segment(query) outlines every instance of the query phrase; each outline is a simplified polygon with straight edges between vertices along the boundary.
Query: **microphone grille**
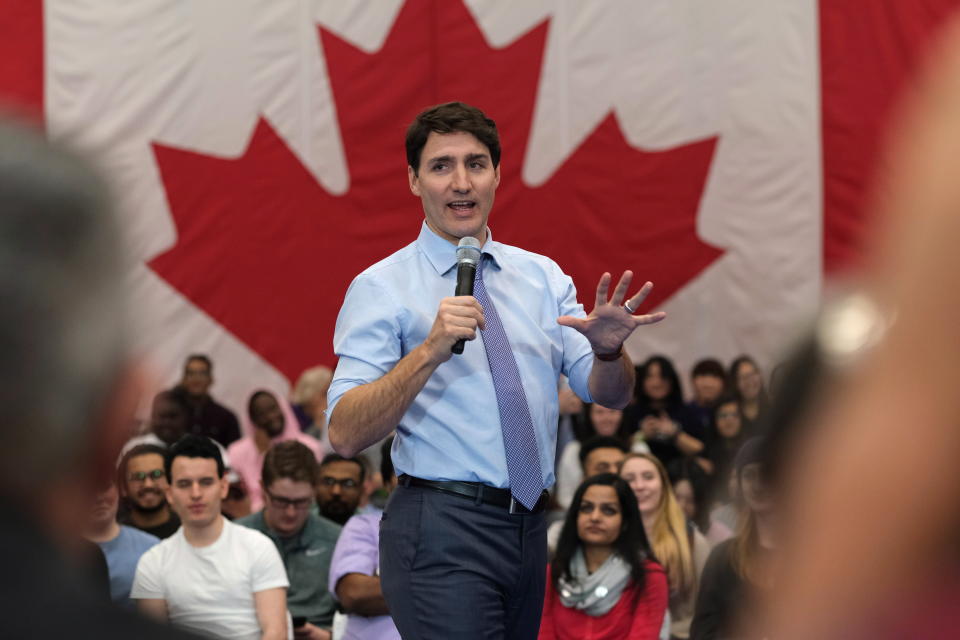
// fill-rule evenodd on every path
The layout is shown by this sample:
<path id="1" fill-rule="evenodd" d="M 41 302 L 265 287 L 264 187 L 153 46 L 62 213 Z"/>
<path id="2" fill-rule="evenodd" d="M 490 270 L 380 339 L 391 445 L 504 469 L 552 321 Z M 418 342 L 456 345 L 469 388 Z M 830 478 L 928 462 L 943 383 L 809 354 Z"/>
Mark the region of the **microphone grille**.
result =
<path id="1" fill-rule="evenodd" d="M 456 253 L 458 263 L 478 264 L 481 255 L 480 244 L 474 237 L 466 236 L 460 239 Z"/>

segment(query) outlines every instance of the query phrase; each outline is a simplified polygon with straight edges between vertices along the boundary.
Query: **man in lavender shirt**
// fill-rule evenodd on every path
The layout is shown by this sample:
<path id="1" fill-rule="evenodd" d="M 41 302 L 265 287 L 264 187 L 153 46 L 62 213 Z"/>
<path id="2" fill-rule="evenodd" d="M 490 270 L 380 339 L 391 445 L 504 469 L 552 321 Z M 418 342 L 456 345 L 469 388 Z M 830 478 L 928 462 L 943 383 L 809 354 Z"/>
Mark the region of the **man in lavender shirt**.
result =
<path id="1" fill-rule="evenodd" d="M 343 527 L 332 557 L 328 584 L 331 591 L 348 615 L 343 640 L 402 640 L 389 613 L 381 588 L 379 573 L 379 524 L 382 512 L 360 514 L 352 516 Z M 381 470 L 384 486 L 389 492 L 397 483 L 391 458 L 391 447 L 393 440 L 392 435 L 381 446 Z"/>

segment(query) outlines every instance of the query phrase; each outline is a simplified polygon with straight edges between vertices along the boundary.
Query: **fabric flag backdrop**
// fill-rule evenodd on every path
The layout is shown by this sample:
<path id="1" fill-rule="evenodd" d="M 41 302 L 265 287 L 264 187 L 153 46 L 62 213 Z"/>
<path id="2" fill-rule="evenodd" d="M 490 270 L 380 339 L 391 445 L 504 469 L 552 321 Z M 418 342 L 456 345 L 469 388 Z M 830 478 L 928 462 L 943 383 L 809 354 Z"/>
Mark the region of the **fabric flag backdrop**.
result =
<path id="1" fill-rule="evenodd" d="M 637 332 L 627 347 L 635 359 L 662 352 L 675 358 L 684 376 L 695 358 L 711 354 L 727 361 L 745 351 L 770 366 L 799 325 L 815 311 L 826 273 L 854 262 L 865 218 L 861 200 L 880 129 L 891 102 L 927 39 L 957 0 L 853 3 L 836 0 L 668 0 L 585 2 L 545 0 L 188 1 L 0 0 L 0 94 L 37 112 L 53 139 L 69 139 L 95 155 L 113 178 L 123 217 L 138 338 L 164 385 L 176 381 L 185 354 L 205 351 L 216 361 L 214 394 L 236 407 L 257 386 L 285 387 L 310 365 L 333 364 L 332 329 L 345 289 L 356 272 L 415 239 L 423 215 L 407 189 L 402 140 L 405 126 L 423 106 L 457 98 L 477 105 L 498 121 L 503 141 L 502 181 L 490 224 L 498 240 L 550 255 L 572 276 L 588 310 L 599 274 L 628 268 L 656 284 L 650 305 L 668 311 L 668 321 Z"/>

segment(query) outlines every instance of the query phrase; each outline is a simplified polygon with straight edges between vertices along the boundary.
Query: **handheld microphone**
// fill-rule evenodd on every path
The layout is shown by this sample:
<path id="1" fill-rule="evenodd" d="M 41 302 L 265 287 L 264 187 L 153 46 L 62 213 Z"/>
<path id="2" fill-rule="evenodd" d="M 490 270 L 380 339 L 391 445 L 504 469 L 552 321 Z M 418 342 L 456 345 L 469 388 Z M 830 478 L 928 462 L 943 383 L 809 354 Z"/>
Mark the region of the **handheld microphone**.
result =
<path id="1" fill-rule="evenodd" d="M 455 296 L 473 295 L 475 273 L 481 257 L 480 243 L 474 238 L 467 236 L 460 239 L 457 250 L 457 282 L 455 292 Z M 462 354 L 465 343 L 465 339 L 460 339 L 450 348 L 453 354 Z"/>

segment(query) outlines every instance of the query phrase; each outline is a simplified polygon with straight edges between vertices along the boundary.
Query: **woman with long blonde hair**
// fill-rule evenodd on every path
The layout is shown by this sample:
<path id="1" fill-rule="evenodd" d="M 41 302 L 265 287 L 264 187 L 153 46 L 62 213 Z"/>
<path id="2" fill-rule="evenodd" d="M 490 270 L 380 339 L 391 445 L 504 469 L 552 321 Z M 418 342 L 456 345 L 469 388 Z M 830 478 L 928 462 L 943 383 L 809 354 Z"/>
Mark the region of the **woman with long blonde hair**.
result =
<path id="1" fill-rule="evenodd" d="M 670 590 L 669 609 L 671 616 L 670 634 L 672 638 L 688 638 L 694 607 L 699 577 L 710 551 L 709 543 L 686 518 L 674 495 L 667 472 L 661 462 L 653 455 L 642 453 L 630 453 L 620 466 L 620 476 L 628 483 L 636 498 L 646 534 L 657 562 L 665 569 Z"/>

